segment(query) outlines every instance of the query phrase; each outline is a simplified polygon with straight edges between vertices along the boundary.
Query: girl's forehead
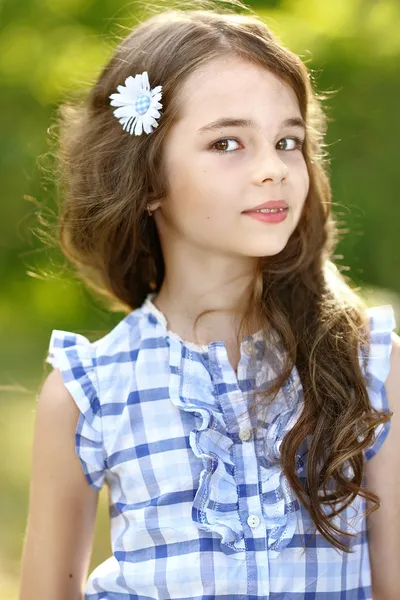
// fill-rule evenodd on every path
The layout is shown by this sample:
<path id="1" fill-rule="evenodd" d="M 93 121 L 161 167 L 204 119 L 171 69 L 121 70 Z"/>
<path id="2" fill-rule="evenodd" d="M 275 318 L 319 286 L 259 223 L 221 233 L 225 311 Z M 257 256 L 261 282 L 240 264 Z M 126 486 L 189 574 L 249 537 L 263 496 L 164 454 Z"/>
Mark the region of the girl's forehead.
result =
<path id="1" fill-rule="evenodd" d="M 196 94 L 198 97 L 211 94 L 228 95 L 234 92 L 245 91 L 249 92 L 259 90 L 263 93 L 267 92 L 271 94 L 278 93 L 284 88 L 290 87 L 285 83 L 274 73 L 269 69 L 242 59 L 238 60 L 222 61 L 216 59 L 207 63 L 188 75 L 181 89 L 183 96 Z"/>
<path id="2" fill-rule="evenodd" d="M 250 119 L 266 124 L 270 121 L 275 123 L 300 114 L 297 98 L 293 89 L 270 71 L 258 66 L 241 62 L 237 64 L 222 65 L 210 65 L 204 66 L 201 71 L 190 74 L 180 94 L 181 120 L 195 127 L 201 128 L 210 122 L 224 117 Z"/>
<path id="3" fill-rule="evenodd" d="M 180 113 L 182 120 L 187 118 L 203 121 L 205 115 L 210 121 L 228 115 L 237 117 L 260 111 L 273 112 L 276 119 L 276 112 L 281 112 L 287 110 L 293 115 L 293 110 L 299 107 L 294 90 L 271 71 L 261 66 L 242 59 L 230 60 L 226 58 L 222 60 L 216 59 L 205 64 L 188 76 L 179 93 L 180 99 Z"/>

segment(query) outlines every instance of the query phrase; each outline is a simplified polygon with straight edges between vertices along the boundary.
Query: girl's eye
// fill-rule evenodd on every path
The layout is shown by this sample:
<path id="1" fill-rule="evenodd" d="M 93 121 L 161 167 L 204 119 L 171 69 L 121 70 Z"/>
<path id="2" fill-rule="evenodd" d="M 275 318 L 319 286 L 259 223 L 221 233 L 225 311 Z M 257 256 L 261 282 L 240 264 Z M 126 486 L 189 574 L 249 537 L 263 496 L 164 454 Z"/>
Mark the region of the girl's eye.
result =
<path id="1" fill-rule="evenodd" d="M 290 148 L 287 150 L 291 151 L 299 149 L 300 150 L 302 149 L 303 141 L 303 140 L 296 136 L 292 136 L 294 137 L 290 137 L 284 138 L 278 142 L 278 145 L 287 140 L 294 143 L 294 147 L 290 149 Z M 283 150 L 286 148 L 280 148 L 279 149 Z"/>
<path id="2" fill-rule="evenodd" d="M 232 138 L 225 138 L 220 140 L 219 140 L 212 145 L 211 147 L 213 150 L 214 148 L 216 152 L 221 153 L 230 153 L 233 151 L 226 152 L 226 150 L 222 149 L 216 149 L 216 146 L 222 146 L 226 145 L 229 141 L 233 141 L 234 142 L 239 143 L 238 141 Z"/>

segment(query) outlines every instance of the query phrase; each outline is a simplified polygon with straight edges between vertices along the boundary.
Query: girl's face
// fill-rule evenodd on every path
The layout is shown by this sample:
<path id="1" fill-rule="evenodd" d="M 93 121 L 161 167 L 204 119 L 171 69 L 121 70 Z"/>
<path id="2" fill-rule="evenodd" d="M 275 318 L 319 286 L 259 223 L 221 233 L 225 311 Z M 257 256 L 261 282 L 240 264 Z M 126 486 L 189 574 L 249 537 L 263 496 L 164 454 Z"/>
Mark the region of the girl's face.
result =
<path id="1" fill-rule="evenodd" d="M 306 132 L 301 126 L 284 123 L 290 119 L 302 119 L 295 92 L 267 69 L 235 57 L 226 57 L 210 62 L 188 78 L 180 92 L 181 118 L 171 129 L 166 140 L 164 157 L 170 192 L 168 197 L 152 207 L 158 208 L 154 214 L 164 252 L 168 255 L 168 243 L 184 252 L 201 252 L 205 259 L 212 257 L 246 258 L 275 255 L 283 249 L 299 221 L 309 187 L 309 178 L 301 146 Z M 262 222 L 242 213 L 270 200 L 285 200 L 289 206 L 285 220 L 279 223 Z M 249 125 L 210 126 L 219 119 L 238 119 L 252 121 Z"/>

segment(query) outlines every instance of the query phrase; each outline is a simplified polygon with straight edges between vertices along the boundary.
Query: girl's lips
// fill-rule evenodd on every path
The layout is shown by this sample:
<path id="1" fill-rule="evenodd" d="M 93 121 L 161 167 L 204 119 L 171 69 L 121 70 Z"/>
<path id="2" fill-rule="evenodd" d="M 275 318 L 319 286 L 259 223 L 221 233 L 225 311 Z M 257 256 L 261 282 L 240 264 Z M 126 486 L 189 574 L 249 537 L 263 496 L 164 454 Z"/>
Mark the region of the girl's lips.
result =
<path id="1" fill-rule="evenodd" d="M 247 215 L 258 221 L 273 223 L 279 223 L 285 220 L 287 216 L 288 209 L 287 208 L 281 211 L 274 213 L 266 213 L 251 211 L 244 212 L 243 214 Z"/>

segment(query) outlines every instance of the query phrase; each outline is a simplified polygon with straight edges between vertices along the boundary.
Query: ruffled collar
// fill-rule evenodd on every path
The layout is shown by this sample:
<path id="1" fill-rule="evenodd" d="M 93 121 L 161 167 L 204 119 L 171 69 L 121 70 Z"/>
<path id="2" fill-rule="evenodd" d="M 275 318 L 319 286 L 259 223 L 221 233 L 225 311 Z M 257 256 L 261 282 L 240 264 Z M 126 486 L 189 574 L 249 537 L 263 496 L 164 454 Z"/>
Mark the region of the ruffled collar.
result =
<path id="1" fill-rule="evenodd" d="M 200 352 L 207 352 L 211 346 L 224 343 L 220 341 L 215 341 L 208 344 L 197 344 L 193 342 L 184 340 L 176 333 L 170 330 L 166 316 L 158 308 L 153 302 L 153 300 L 157 293 L 153 292 L 147 295 L 141 309 L 154 316 L 157 321 L 158 325 L 160 325 L 164 331 L 165 337 L 172 338 L 186 346 L 188 348 Z M 250 342 L 262 339 L 263 335 L 263 330 L 261 329 L 256 332 L 244 338 L 240 346 L 243 347 Z"/>

